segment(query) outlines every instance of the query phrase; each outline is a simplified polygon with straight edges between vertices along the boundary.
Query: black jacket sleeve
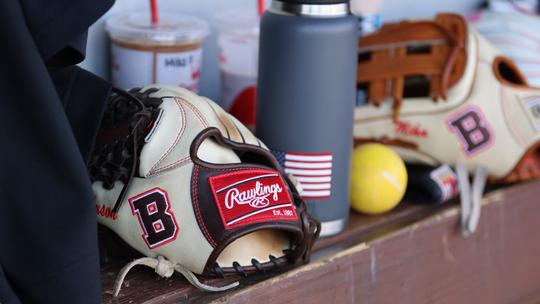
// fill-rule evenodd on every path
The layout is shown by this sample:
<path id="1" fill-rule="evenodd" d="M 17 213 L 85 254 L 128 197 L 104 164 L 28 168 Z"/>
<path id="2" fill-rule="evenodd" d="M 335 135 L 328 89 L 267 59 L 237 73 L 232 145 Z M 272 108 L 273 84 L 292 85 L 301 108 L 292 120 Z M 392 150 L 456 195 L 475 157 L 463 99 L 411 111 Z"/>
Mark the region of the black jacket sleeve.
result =
<path id="1" fill-rule="evenodd" d="M 10 0 L 0 2 L 0 299 L 0 303 L 16 303 L 20 301 L 34 303 L 100 303 L 101 299 L 95 206 L 89 178 L 86 172 L 85 161 L 95 136 L 105 101 L 110 85 L 100 79 L 75 67 L 64 67 L 48 70 L 48 65 L 68 65 L 80 61 L 85 53 L 81 44 L 88 26 L 112 5 L 112 0 Z"/>

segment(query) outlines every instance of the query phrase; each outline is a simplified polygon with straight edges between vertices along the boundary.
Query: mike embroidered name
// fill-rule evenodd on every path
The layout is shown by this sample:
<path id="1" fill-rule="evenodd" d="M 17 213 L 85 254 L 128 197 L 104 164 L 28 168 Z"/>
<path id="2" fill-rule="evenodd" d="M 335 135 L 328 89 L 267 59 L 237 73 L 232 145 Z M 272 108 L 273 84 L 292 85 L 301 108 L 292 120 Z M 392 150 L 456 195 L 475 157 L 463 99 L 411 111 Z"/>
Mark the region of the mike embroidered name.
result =
<path id="1" fill-rule="evenodd" d="M 282 192 L 283 188 L 277 183 L 270 185 L 264 185 L 260 182 L 257 181 L 254 188 L 244 191 L 240 191 L 236 188 L 229 189 L 225 196 L 225 204 L 228 209 L 232 209 L 235 205 L 243 205 L 247 204 L 254 208 L 263 208 L 271 204 L 268 198 L 271 194 L 273 200 L 276 201 L 278 200 L 278 194 Z"/>

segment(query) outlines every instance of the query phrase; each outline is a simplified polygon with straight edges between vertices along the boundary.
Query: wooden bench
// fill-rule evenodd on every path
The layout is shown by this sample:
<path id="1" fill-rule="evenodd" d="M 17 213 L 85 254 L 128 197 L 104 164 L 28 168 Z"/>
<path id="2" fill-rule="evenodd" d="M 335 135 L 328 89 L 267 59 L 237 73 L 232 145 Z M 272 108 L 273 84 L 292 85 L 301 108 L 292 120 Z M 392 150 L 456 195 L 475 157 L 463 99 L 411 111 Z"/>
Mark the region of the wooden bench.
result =
<path id="1" fill-rule="evenodd" d="M 338 236 L 322 239 L 317 242 L 311 263 L 287 270 L 274 277 L 260 275 L 248 278 L 238 289 L 222 293 L 207 293 L 194 289 L 178 274 L 169 279 L 159 278 L 151 269 L 142 267 L 136 268 L 129 273 L 119 297 L 112 298 L 112 288 L 116 274 L 125 263 L 137 255 L 133 252 L 129 253 L 110 232 L 103 231 L 102 243 L 104 248 L 102 258 L 103 299 L 105 303 L 289 303 L 517 303 L 540 303 L 540 218 L 540 181 L 490 191 L 484 198 L 480 223 L 476 234 L 466 238 L 459 231 L 459 206 L 456 201 L 439 206 L 402 203 L 393 211 L 385 215 L 370 217 L 352 213 L 346 231 Z M 212 283 L 222 283 L 222 280 L 213 280 Z"/>

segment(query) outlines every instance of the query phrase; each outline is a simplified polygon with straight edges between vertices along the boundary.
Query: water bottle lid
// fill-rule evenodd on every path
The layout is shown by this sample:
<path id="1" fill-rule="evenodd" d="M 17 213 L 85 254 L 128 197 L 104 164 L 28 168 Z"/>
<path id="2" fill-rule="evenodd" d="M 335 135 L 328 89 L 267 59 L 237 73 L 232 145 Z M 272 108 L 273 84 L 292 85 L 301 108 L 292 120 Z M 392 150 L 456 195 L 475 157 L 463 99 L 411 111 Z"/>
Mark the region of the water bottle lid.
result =
<path id="1" fill-rule="evenodd" d="M 273 0 L 269 11 L 276 13 L 282 13 L 282 12 L 298 16 L 323 17 L 327 17 L 331 18 L 336 17 L 342 17 L 350 14 L 350 0 Z"/>
<path id="2" fill-rule="evenodd" d="M 351 1 L 349 0 L 279 0 L 279 1 L 287 3 L 298 4 L 310 4 L 314 5 L 325 4 L 337 4 L 348 3 Z"/>

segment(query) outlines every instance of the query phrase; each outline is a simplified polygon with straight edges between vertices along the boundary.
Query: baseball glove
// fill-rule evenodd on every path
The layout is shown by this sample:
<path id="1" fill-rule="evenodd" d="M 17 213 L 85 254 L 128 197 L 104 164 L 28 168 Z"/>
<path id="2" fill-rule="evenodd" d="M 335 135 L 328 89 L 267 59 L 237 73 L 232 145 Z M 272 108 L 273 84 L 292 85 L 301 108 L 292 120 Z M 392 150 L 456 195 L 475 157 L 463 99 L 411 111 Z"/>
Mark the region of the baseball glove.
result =
<path id="1" fill-rule="evenodd" d="M 540 89 L 529 86 L 525 78 L 513 62 L 505 57 L 459 15 L 451 14 L 441 14 L 431 21 L 408 21 L 384 26 L 378 31 L 359 40 L 360 50 L 358 69 L 358 87 L 366 92 L 369 102 L 356 108 L 354 134 L 356 144 L 377 141 L 391 146 L 408 162 L 437 166 L 443 164 L 456 166 L 463 213 L 463 229 L 466 234 L 474 231 L 478 222 L 481 198 L 486 180 L 498 183 L 512 183 L 534 179 L 540 177 Z M 475 173 L 474 182 L 469 186 L 469 173 Z"/>
<path id="2" fill-rule="evenodd" d="M 454 14 L 440 14 L 432 21 L 407 21 L 383 26 L 380 31 L 360 39 L 360 52 L 358 69 L 358 86 L 367 92 L 369 104 L 356 107 L 354 136 L 357 143 L 368 141 L 382 141 L 394 147 L 406 161 L 437 165 L 444 163 L 455 165 L 461 162 L 471 173 L 480 166 L 486 169 L 491 181 L 507 183 L 533 179 L 540 176 L 540 159 L 538 151 L 540 144 L 540 90 L 531 87 L 512 61 L 505 57 L 484 38 L 468 25 L 462 17 Z"/>
<path id="3" fill-rule="evenodd" d="M 181 88 L 152 86 L 127 92 L 116 89 L 109 102 L 89 167 L 95 195 L 99 222 L 113 230 L 131 246 L 146 256 L 127 265 L 118 276 L 115 288 L 116 296 L 126 274 L 133 265 L 141 264 L 153 267 L 160 276 L 170 277 L 175 270 L 181 273 L 195 286 L 210 291 L 219 291 L 234 287 L 237 283 L 219 287 L 208 286 L 200 282 L 196 275 L 206 277 L 236 275 L 245 276 L 257 272 L 266 272 L 300 260 L 308 261 L 313 243 L 319 232 L 319 222 L 309 215 L 291 180 L 283 174 L 276 160 L 263 143 L 233 117 L 225 112 L 213 102 Z"/>

